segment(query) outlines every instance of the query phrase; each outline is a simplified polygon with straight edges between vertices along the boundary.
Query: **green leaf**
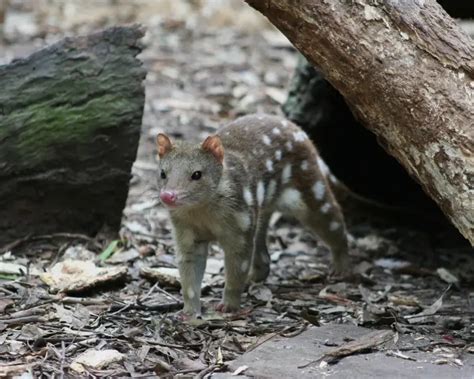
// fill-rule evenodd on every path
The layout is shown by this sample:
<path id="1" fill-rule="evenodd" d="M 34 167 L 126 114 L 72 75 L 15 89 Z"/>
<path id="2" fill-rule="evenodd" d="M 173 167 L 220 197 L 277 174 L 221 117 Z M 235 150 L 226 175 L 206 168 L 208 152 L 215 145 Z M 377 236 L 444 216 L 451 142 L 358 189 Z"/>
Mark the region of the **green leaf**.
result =
<path id="1" fill-rule="evenodd" d="M 14 280 L 18 278 L 20 277 L 18 275 L 10 274 L 0 274 L 0 280 Z"/>
<path id="2" fill-rule="evenodd" d="M 108 259 L 111 255 L 116 252 L 118 245 L 120 242 L 120 240 L 113 240 L 101 254 L 100 253 L 99 259 L 103 262 Z"/>

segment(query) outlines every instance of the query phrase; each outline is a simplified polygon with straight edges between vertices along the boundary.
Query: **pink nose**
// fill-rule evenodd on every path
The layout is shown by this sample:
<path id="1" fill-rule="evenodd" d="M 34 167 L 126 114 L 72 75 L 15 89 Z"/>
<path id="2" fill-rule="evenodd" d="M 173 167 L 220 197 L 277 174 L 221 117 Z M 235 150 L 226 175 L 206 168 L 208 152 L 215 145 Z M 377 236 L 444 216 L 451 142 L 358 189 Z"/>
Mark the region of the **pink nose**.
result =
<path id="1" fill-rule="evenodd" d="M 174 205 L 177 199 L 177 195 L 175 191 L 163 191 L 161 192 L 160 193 L 160 198 L 164 203 L 168 205 Z"/>

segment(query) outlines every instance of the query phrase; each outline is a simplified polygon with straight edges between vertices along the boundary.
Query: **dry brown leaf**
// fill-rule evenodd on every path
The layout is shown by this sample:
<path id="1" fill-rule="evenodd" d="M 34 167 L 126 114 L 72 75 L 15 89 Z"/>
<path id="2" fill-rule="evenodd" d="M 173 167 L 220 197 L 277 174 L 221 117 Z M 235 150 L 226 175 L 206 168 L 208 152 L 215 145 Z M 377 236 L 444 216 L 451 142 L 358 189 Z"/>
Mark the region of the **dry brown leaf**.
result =
<path id="1" fill-rule="evenodd" d="M 81 373 L 85 371 L 87 367 L 98 369 L 106 367 L 112 363 L 121 361 L 124 359 L 124 355 L 116 350 L 111 349 L 105 350 L 99 350 L 91 349 L 86 351 L 80 355 L 71 363 L 70 368 L 77 372 Z"/>
<path id="2" fill-rule="evenodd" d="M 47 272 L 40 275 L 41 280 L 49 286 L 52 291 L 61 292 L 77 292 L 84 291 L 102 284 L 124 278 L 128 272 L 127 267 L 99 267 L 95 265 L 93 261 L 67 260 L 56 264 Z"/>
<path id="3" fill-rule="evenodd" d="M 166 287 L 170 287 L 174 288 L 179 289 L 181 288 L 181 284 L 179 280 L 179 270 L 174 268 L 168 268 L 162 267 L 158 268 L 142 267 L 139 274 L 148 279 L 153 280 L 157 282 L 161 285 Z"/>

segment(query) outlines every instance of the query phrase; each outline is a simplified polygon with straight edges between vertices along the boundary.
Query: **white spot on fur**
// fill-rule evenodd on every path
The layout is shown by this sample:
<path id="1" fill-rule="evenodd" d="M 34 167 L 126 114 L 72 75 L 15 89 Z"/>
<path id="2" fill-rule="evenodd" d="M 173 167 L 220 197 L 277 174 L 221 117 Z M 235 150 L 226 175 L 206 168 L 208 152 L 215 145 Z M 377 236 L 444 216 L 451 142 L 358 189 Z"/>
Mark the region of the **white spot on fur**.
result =
<path id="1" fill-rule="evenodd" d="M 195 293 L 193 289 L 192 288 L 188 288 L 187 290 L 187 294 L 190 299 L 193 299 L 195 297 Z"/>
<path id="2" fill-rule="evenodd" d="M 327 214 L 330 210 L 332 206 L 331 205 L 330 203 L 325 203 L 320 209 L 323 214 Z"/>
<path id="3" fill-rule="evenodd" d="M 302 201 L 301 193 L 297 190 L 292 188 L 286 188 L 280 196 L 278 205 L 281 207 L 289 209 L 301 209 L 304 205 Z"/>
<path id="4" fill-rule="evenodd" d="M 293 132 L 293 135 L 295 142 L 303 142 L 308 138 L 306 133 L 300 130 L 301 131 Z"/>
<path id="5" fill-rule="evenodd" d="M 267 145 L 271 145 L 271 140 L 267 135 L 263 135 L 262 138 L 263 143 Z"/>
<path id="6" fill-rule="evenodd" d="M 324 196 L 326 188 L 325 189 L 325 185 L 322 181 L 318 181 L 314 184 L 313 189 L 313 191 L 315 196 L 317 200 L 322 200 Z"/>
<path id="7" fill-rule="evenodd" d="M 247 187 L 245 187 L 243 191 L 243 196 L 245 201 L 248 206 L 252 206 L 253 202 L 253 197 L 251 192 L 249 188 Z"/>
<path id="8" fill-rule="evenodd" d="M 287 141 L 285 144 L 286 147 L 288 151 L 292 151 L 293 147 L 292 143 L 290 142 L 292 141 Z"/>
<path id="9" fill-rule="evenodd" d="M 267 196 L 267 202 L 270 202 L 273 197 L 275 193 L 276 187 L 276 181 L 272 179 L 269 183 L 269 184 L 267 188 L 267 193 L 266 198 Z"/>
<path id="10" fill-rule="evenodd" d="M 247 272 L 247 271 L 249 267 L 249 262 L 248 260 L 244 260 L 241 264 L 241 270 L 243 273 Z"/>
<path id="11" fill-rule="evenodd" d="M 332 174 L 331 175 L 330 173 L 329 178 L 331 181 L 331 182 L 335 184 L 339 182 L 338 181 L 336 177 Z"/>
<path id="12" fill-rule="evenodd" d="M 320 170 L 323 175 L 327 176 L 330 172 L 330 171 L 327 165 L 322 159 L 322 158 L 318 156 L 317 159 L 317 163 Z"/>
<path id="13" fill-rule="evenodd" d="M 282 171 L 282 183 L 284 184 L 288 183 L 291 177 L 292 173 L 292 168 L 291 164 L 287 164 Z"/>
<path id="14" fill-rule="evenodd" d="M 266 167 L 269 172 L 272 172 L 273 170 L 273 163 L 269 158 L 266 162 Z"/>
<path id="15" fill-rule="evenodd" d="M 330 223 L 329 228 L 330 231 L 334 231 L 338 230 L 341 226 L 342 225 L 338 222 L 333 221 L 333 222 Z"/>
<path id="16" fill-rule="evenodd" d="M 261 207 L 263 203 L 265 195 L 265 189 L 264 184 L 262 181 L 258 181 L 257 186 L 257 194 L 256 192 L 257 202 L 260 207 Z"/>
<path id="17" fill-rule="evenodd" d="M 287 128 L 289 124 L 287 120 L 282 120 L 281 122 L 282 126 L 286 128 L 286 126 Z"/>
<path id="18" fill-rule="evenodd" d="M 279 129 L 276 127 L 272 129 L 272 133 L 276 135 L 280 135 L 281 133 L 280 129 Z"/>
<path id="19" fill-rule="evenodd" d="M 281 161 L 282 155 L 282 151 L 280 150 L 276 150 L 275 153 L 275 159 L 279 161 L 280 159 Z"/>
<path id="20" fill-rule="evenodd" d="M 263 120 L 264 118 L 264 117 L 260 115 L 258 116 L 257 117 L 258 120 Z"/>
<path id="21" fill-rule="evenodd" d="M 301 163 L 301 169 L 304 171 L 308 170 L 309 165 L 307 160 L 303 160 Z"/>
<path id="22" fill-rule="evenodd" d="M 249 229 L 251 224 L 251 220 L 250 216 L 248 212 L 238 212 L 235 214 L 235 218 L 238 225 L 241 230 L 245 232 L 246 231 Z"/>

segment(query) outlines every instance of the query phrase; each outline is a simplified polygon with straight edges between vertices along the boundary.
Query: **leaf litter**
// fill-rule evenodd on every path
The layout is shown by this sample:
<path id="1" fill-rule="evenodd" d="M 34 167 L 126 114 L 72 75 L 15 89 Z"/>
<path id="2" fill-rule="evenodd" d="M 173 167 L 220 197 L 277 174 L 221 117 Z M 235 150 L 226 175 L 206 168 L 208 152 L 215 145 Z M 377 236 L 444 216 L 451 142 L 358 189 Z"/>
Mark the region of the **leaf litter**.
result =
<path id="1" fill-rule="evenodd" d="M 226 1 L 214 8 L 211 3 L 176 1 L 140 1 L 141 6 L 130 6 L 119 0 L 114 5 L 88 0 L 81 3 L 80 17 L 75 19 L 55 6 L 43 11 L 37 25 L 23 34 L 9 26 L 6 34 L 10 44 L 0 51 L 0 61 L 4 62 L 68 33 L 85 33 L 97 28 L 124 21 L 141 21 L 148 27 L 142 59 L 149 72 L 145 85 L 147 94 L 142 135 L 119 239 L 111 240 L 64 233 L 45 236 L 28 236 L 0 249 L 0 376 L 79 374 L 102 377 L 187 375 L 201 377 L 225 370 L 228 362 L 277 336 L 292 337 L 311 327 L 327 324 L 351 323 L 376 329 L 369 335 L 334 347 L 318 360 L 322 365 L 332 363 L 348 355 L 384 348 L 383 340 L 396 338 L 396 347 L 386 350 L 386 354 L 410 361 L 413 352 L 431 352 L 435 364 L 462 365 L 464 355 L 474 353 L 472 346 L 474 263 L 472 250 L 446 244 L 443 237 L 401 228 L 363 225 L 351 229 L 355 277 L 338 283 L 330 274 L 329 252 L 298 225 L 278 215 L 272 218 L 269 240 L 272 273 L 265 283 L 252 286 L 244 296 L 242 312 L 232 315 L 215 314 L 212 307 L 221 297 L 224 283 L 222 250 L 212 246 L 203 289 L 204 319 L 186 323 L 179 318 L 182 301 L 170 225 L 165 211 L 156 204 L 154 138 L 158 132 L 166 132 L 176 138 L 201 139 L 223 123 L 242 114 L 260 111 L 279 113 L 279 106 L 285 99 L 289 76 L 296 65 L 296 53 L 287 40 L 263 19 L 237 1 Z M 247 366 L 234 370 L 234 375 L 246 374 Z"/>

